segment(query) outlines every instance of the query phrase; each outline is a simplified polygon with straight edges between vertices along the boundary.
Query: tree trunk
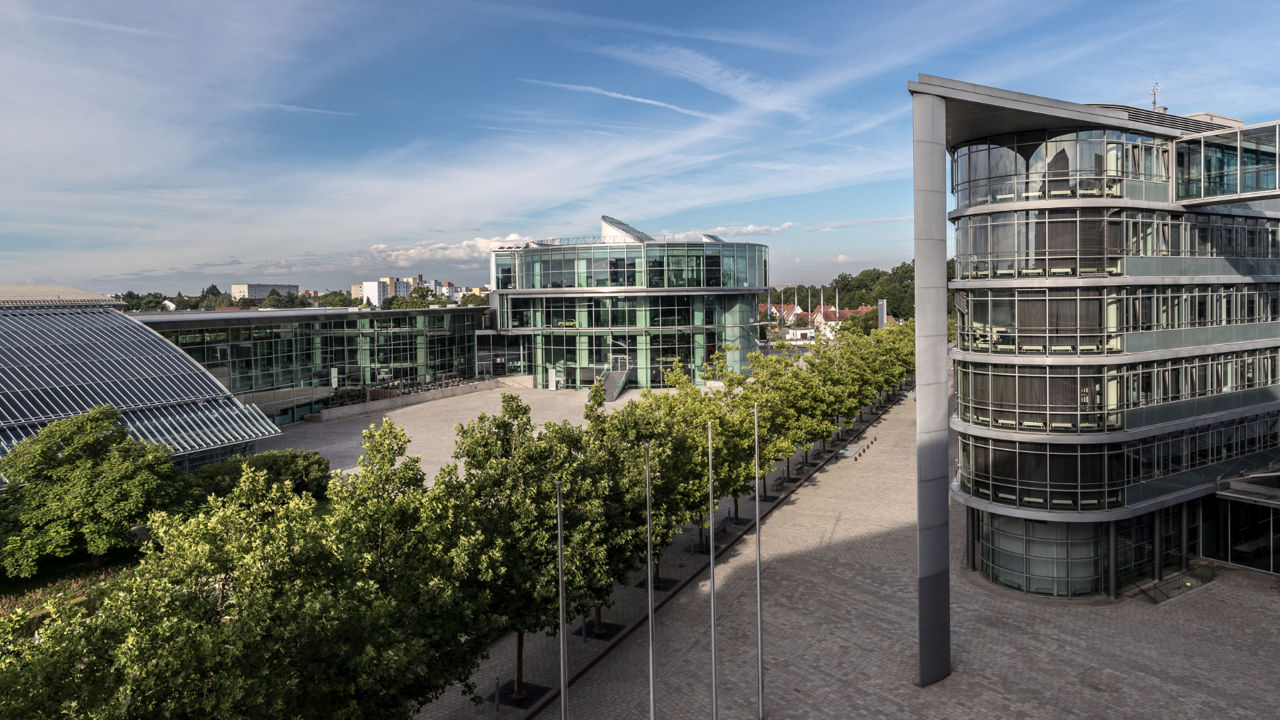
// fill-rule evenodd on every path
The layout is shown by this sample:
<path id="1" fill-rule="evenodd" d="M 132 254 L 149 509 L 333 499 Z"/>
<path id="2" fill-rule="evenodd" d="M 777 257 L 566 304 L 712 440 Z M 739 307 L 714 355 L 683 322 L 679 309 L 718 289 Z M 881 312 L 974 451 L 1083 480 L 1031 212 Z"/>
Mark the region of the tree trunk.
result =
<path id="1" fill-rule="evenodd" d="M 786 460 L 785 473 L 785 481 L 790 481 L 791 477 L 791 473 L 790 471 L 791 467 L 790 462 L 791 458 L 789 456 Z"/>
<path id="2" fill-rule="evenodd" d="M 602 619 L 602 608 L 598 605 L 594 611 L 594 617 L 592 630 L 592 634 L 597 636 L 602 635 L 605 633 L 604 625 Z"/>
<path id="3" fill-rule="evenodd" d="M 524 635 L 522 632 L 516 632 L 516 666 L 515 677 L 511 696 L 513 700 L 520 700 L 524 698 L 526 693 L 523 684 L 523 657 Z"/>
<path id="4" fill-rule="evenodd" d="M 734 522 L 737 523 L 741 522 L 739 511 L 739 498 L 737 494 L 733 495 L 734 515 Z"/>
<path id="5" fill-rule="evenodd" d="M 103 567 L 103 556 L 95 554 L 90 555 L 91 562 L 91 566 L 96 569 Z"/>
<path id="6" fill-rule="evenodd" d="M 698 544 L 699 550 L 705 550 L 707 546 L 706 543 L 706 529 L 703 525 L 702 521 L 704 516 L 699 512 L 697 521 L 698 533 Z"/>

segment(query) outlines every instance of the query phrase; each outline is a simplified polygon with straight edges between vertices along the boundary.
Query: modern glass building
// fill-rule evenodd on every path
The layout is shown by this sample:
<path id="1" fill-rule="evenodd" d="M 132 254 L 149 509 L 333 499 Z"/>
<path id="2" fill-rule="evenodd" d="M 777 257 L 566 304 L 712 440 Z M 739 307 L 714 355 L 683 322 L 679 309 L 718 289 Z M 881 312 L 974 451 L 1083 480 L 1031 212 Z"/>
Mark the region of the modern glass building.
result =
<path id="1" fill-rule="evenodd" d="M 397 395 L 460 379 L 476 377 L 476 330 L 483 325 L 485 307 L 459 307 L 374 311 L 350 308 L 202 313 L 150 313 L 135 316 L 194 359 L 242 402 L 258 407 L 277 424 L 284 425 L 331 406 Z"/>
<path id="2" fill-rule="evenodd" d="M 72 288 L 34 285 L 0 285 L 0 456 L 50 422 L 78 415 L 100 405 L 110 405 L 121 411 L 129 433 L 137 439 L 170 446 L 180 464 L 196 464 L 251 449 L 256 441 L 279 432 L 258 410 L 239 401 L 195 361 L 141 323 L 113 309 L 110 298 Z"/>
<path id="3" fill-rule="evenodd" d="M 1174 115 L 1158 109 L 1076 104 L 926 76 L 909 85 L 915 102 L 917 278 L 923 289 L 920 351 L 922 438 L 951 429 L 949 444 L 922 443 L 921 486 L 946 472 L 953 497 L 966 506 L 966 562 L 993 582 L 1023 592 L 1055 596 L 1112 595 L 1185 569 L 1198 556 L 1280 573 L 1280 448 L 1280 194 L 1277 190 L 1277 122 L 1251 126 L 1219 115 Z M 947 422 L 946 357 L 938 340 L 948 220 L 954 226 L 956 346 L 950 352 L 956 409 Z"/>
<path id="4" fill-rule="evenodd" d="M 519 359 L 533 375 L 536 387 L 588 387 L 610 370 L 634 387 L 661 387 L 664 372 L 678 362 L 698 375 L 702 364 L 716 351 L 727 351 L 730 366 L 740 368 L 756 344 L 757 294 L 767 289 L 768 253 L 766 246 L 748 243 L 731 243 L 707 234 L 696 241 L 654 238 L 613 218 L 602 217 L 602 234 L 597 237 L 553 239 L 495 250 L 492 256 L 492 304 L 497 313 L 496 331 L 505 337 L 506 357 Z"/>

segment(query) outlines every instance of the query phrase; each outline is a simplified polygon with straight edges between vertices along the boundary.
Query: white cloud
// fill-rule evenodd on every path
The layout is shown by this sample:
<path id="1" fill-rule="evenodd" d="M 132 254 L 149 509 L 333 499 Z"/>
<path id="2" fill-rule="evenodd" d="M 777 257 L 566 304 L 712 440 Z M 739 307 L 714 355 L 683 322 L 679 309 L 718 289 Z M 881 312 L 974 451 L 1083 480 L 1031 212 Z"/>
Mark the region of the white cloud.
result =
<path id="1" fill-rule="evenodd" d="M 858 225 L 888 223 L 908 222 L 912 220 L 913 216 L 904 216 L 900 217 L 866 218 L 831 222 L 802 228 L 807 232 L 831 232 L 835 230 Z"/>
<path id="2" fill-rule="evenodd" d="M 670 76 L 682 79 L 729 98 L 746 107 L 759 111 L 782 112 L 803 115 L 807 112 L 809 99 L 793 91 L 788 85 L 770 80 L 749 72 L 731 68 L 704 54 L 687 48 L 668 45 L 640 48 L 610 45 L 593 48 L 596 53 L 638 66 L 649 68 Z"/>
<path id="3" fill-rule="evenodd" d="M 779 235 L 797 224 L 793 222 L 786 222 L 780 225 L 773 226 L 749 224 L 743 225 L 723 225 L 707 229 L 693 230 L 671 233 L 660 233 L 678 240 L 695 240 L 706 234 L 715 235 L 723 238 L 754 237 L 771 237 Z"/>
<path id="4" fill-rule="evenodd" d="M 476 238 L 456 243 L 438 242 L 425 242 L 396 246 L 379 243 L 371 246 L 366 250 L 350 255 L 350 265 L 361 267 L 392 266 L 401 268 L 417 266 L 429 262 L 459 262 L 479 260 L 487 260 L 491 251 L 496 248 L 531 241 L 531 237 L 512 233 L 504 237 Z"/>
<path id="5" fill-rule="evenodd" d="M 600 95 L 606 97 L 654 106 L 690 116 L 711 120 L 718 119 L 714 115 L 647 98 L 628 95 L 592 86 L 569 84 L 522 78 L 522 82 L 567 90 Z"/>

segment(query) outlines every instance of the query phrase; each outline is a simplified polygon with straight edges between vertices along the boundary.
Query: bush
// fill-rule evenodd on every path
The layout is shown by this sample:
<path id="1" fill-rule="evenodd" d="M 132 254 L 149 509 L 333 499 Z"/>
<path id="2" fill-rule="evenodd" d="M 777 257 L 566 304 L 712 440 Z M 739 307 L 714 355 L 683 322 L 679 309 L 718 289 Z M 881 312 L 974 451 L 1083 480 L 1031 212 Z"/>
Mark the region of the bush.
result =
<path id="1" fill-rule="evenodd" d="M 308 493 L 320 501 L 327 497 L 330 469 L 328 460 L 315 451 L 289 450 L 276 450 L 263 452 L 245 457 L 236 456 L 223 461 L 208 464 L 195 469 L 188 474 L 188 482 L 194 495 L 200 500 L 211 494 L 220 497 L 228 495 L 241 478 L 244 466 L 265 472 L 270 482 L 285 482 L 297 493 Z"/>

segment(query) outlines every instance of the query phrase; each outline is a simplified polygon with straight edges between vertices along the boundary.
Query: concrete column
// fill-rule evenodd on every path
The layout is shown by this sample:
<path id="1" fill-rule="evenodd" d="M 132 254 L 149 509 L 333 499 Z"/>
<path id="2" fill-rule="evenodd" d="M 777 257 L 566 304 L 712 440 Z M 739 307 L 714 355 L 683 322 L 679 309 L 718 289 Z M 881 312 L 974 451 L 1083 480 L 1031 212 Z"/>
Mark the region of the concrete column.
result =
<path id="1" fill-rule="evenodd" d="M 1188 506 L 1189 502 L 1183 502 L 1180 507 L 1181 521 L 1180 536 L 1180 569 L 1185 572 L 1189 567 L 1189 560 L 1188 556 L 1189 542 Z"/>
<path id="2" fill-rule="evenodd" d="M 946 267 L 946 130 L 945 101 L 940 97 L 917 93 L 913 97 L 914 206 L 917 464 L 919 684 L 930 685 L 951 673 L 949 600 L 948 425 Z"/>
<path id="3" fill-rule="evenodd" d="M 1116 521 L 1108 521 L 1108 593 L 1112 600 L 1119 598 L 1119 592 L 1117 580 L 1118 576 L 1117 565 L 1118 558 Z"/>
<path id="4" fill-rule="evenodd" d="M 978 538 L 977 527 L 977 512 L 974 508 L 965 508 L 966 532 L 966 541 L 965 552 L 966 566 L 968 570 L 973 571 L 977 570 L 976 547 Z"/>
<path id="5" fill-rule="evenodd" d="M 1154 529 L 1153 536 L 1153 576 L 1156 581 L 1163 581 L 1163 566 L 1162 562 L 1163 546 L 1162 520 L 1161 515 L 1162 511 L 1158 510 L 1152 513 L 1152 524 Z"/>

